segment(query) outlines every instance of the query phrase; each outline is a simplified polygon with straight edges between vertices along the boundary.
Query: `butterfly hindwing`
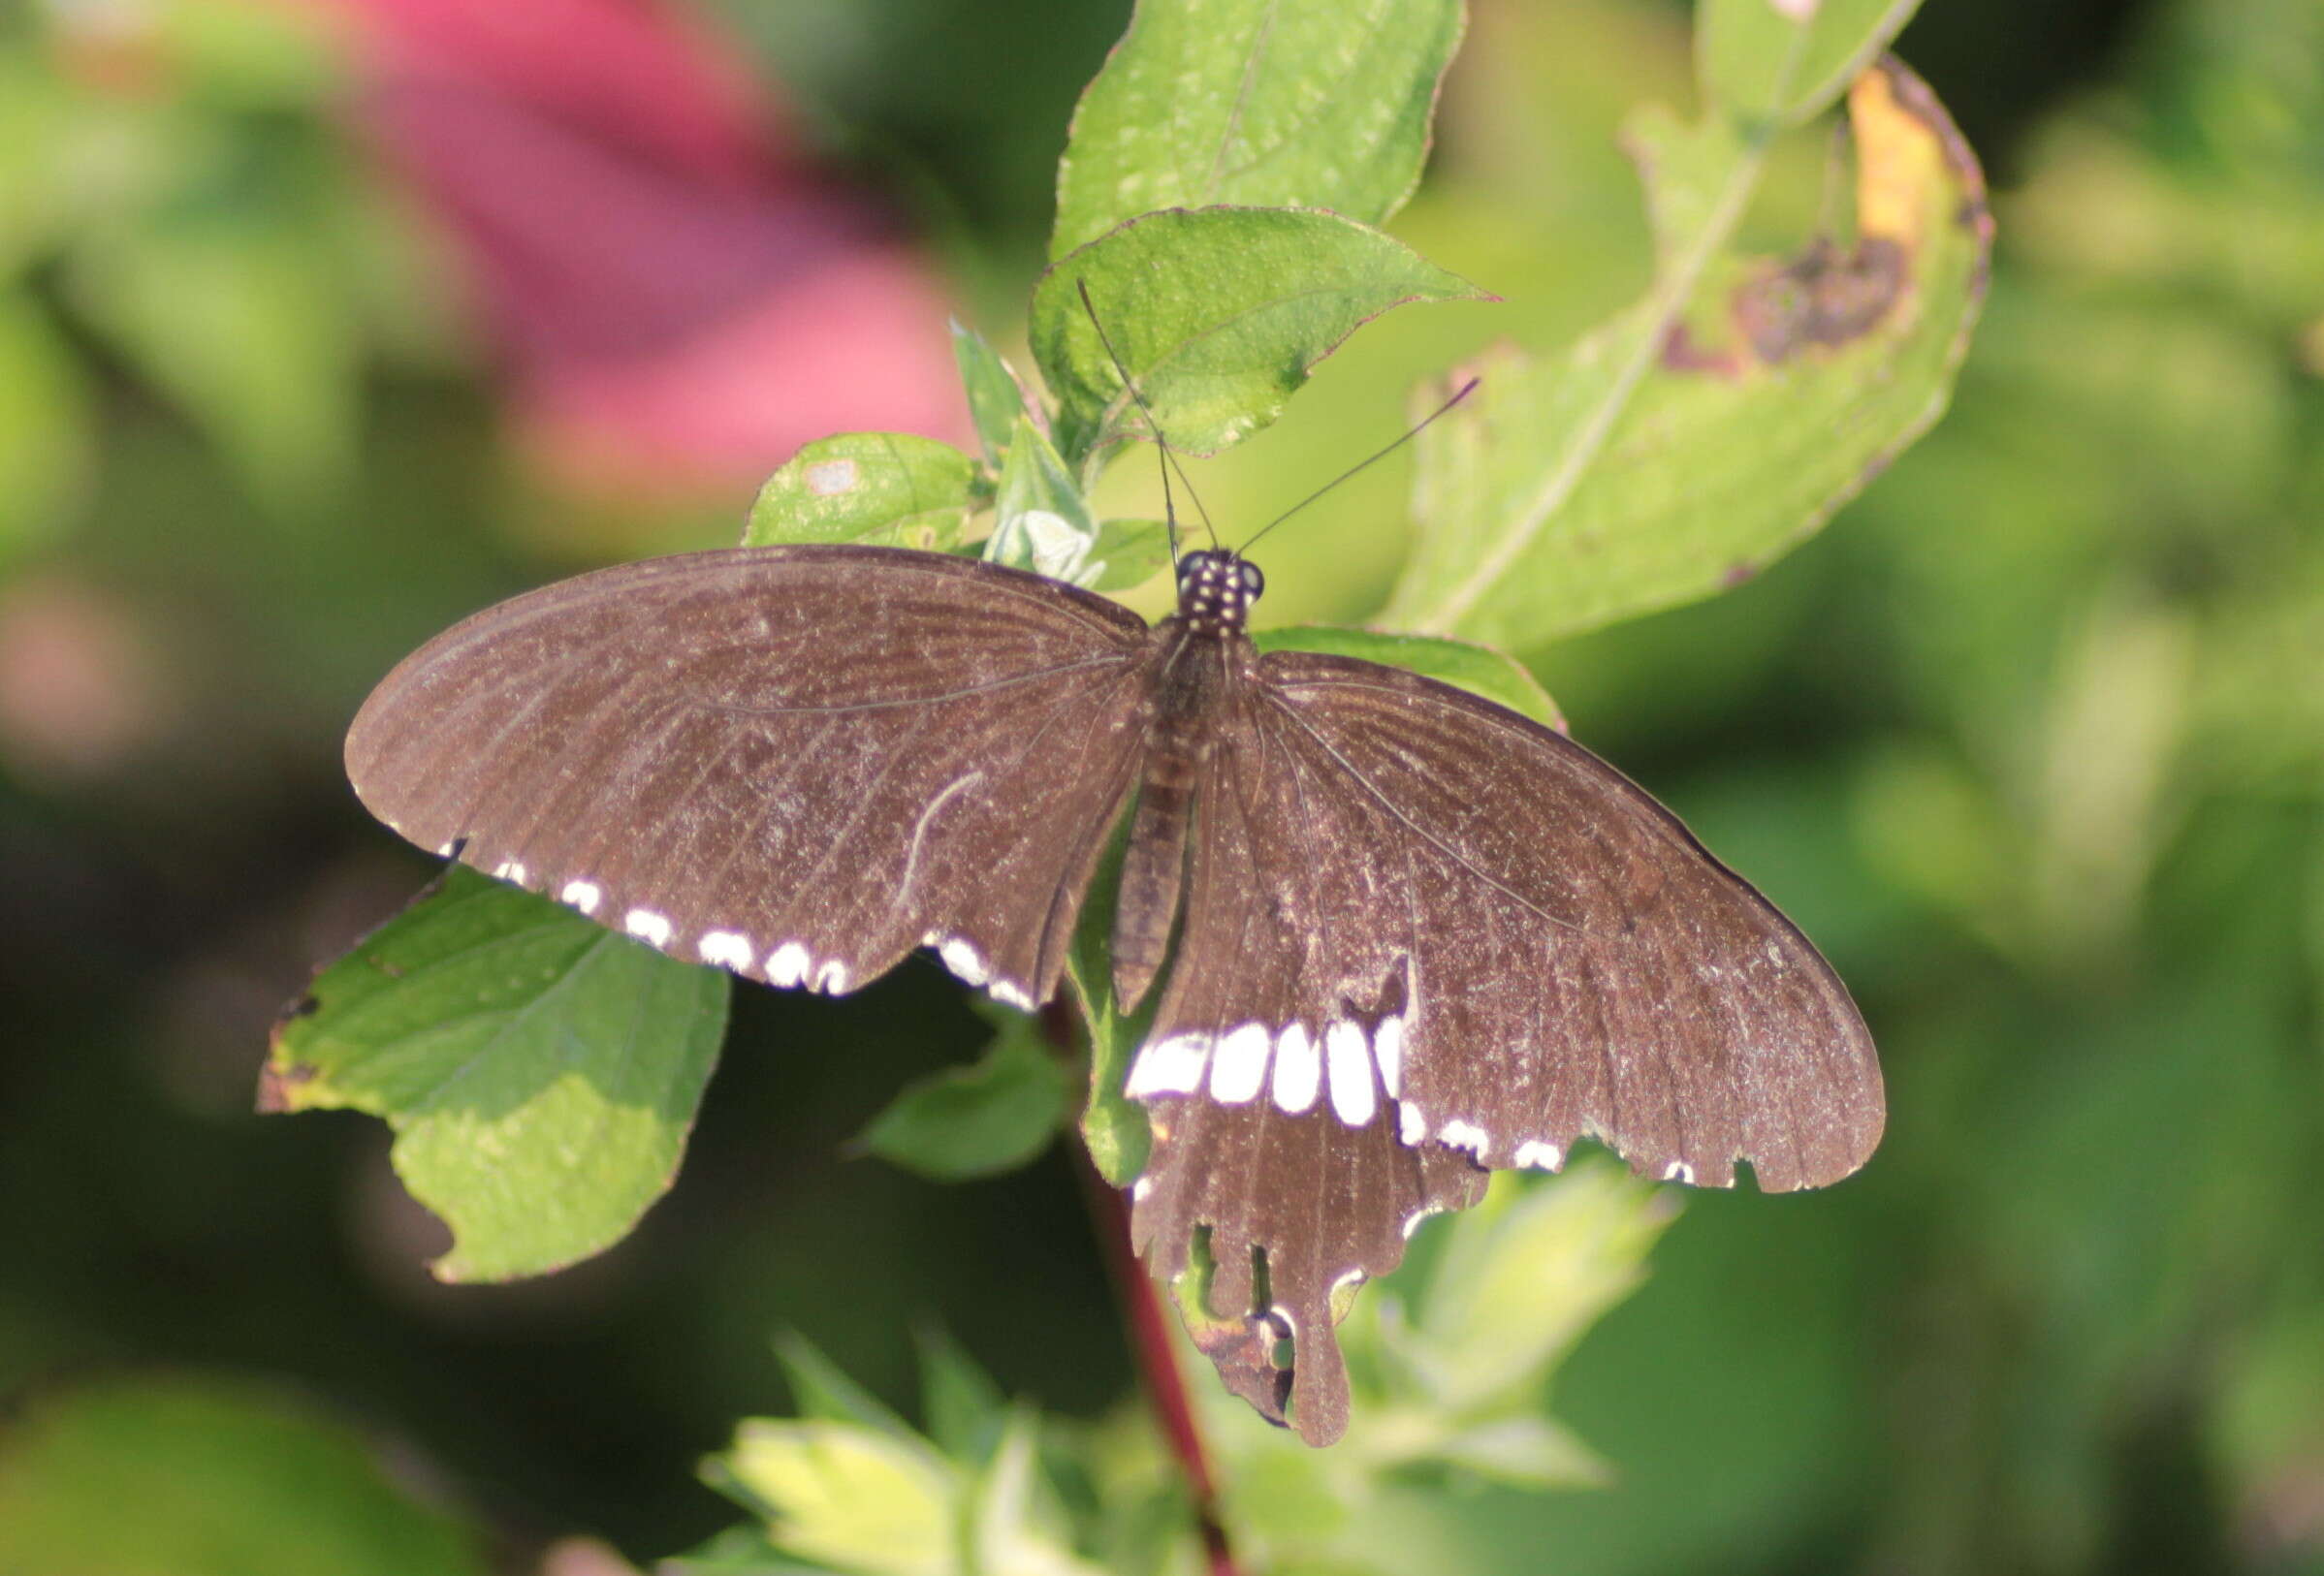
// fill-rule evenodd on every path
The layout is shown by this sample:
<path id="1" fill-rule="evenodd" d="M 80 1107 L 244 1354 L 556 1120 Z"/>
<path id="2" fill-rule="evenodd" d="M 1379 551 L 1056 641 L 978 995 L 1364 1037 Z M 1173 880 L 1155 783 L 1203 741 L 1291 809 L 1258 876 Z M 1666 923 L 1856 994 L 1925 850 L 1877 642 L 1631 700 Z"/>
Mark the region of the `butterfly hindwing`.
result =
<path id="1" fill-rule="evenodd" d="M 487 610 L 421 648 L 377 688 L 349 734 L 347 769 L 365 804 L 412 840 L 557 898 L 674 954 L 771 982 L 841 993 L 886 971 L 914 947 L 933 944 L 955 972 L 1022 1006 L 1050 994 L 1094 861 L 1136 776 L 1144 724 L 1147 626 L 1113 603 L 1041 578 L 943 555 L 849 545 L 729 550 L 653 560 L 582 576 Z"/>
<path id="2" fill-rule="evenodd" d="M 1882 1126 L 1881 1086 L 1868 1035 L 1839 981 L 1794 928 L 1638 787 L 1562 736 L 1427 678 L 1343 657 L 1286 651 L 1260 657 L 1212 757 L 1197 799 L 1184 936 L 1130 1087 L 1156 1109 L 1159 1140 L 1138 1228 L 1160 1252 L 1200 1226 L 1265 1251 L 1272 1304 L 1306 1315 L 1294 1339 L 1294 1418 L 1304 1434 L 1346 1412 L 1330 1324 L 1312 1317 L 1340 1279 L 1392 1269 L 1416 1212 L 1472 1202 L 1480 1167 L 1560 1166 L 1578 1137 L 1600 1137 L 1647 1175 L 1726 1186 L 1744 1158 L 1770 1191 L 1831 1182 L 1862 1163 Z M 1246 1158 L 1290 1151 L 1289 1130 L 1332 1129 L 1304 1196 L 1291 1166 Z M 1375 1174 L 1361 1188 L 1338 1182 L 1342 1150 Z M 1243 1167 L 1251 1186 L 1221 1185 Z"/>

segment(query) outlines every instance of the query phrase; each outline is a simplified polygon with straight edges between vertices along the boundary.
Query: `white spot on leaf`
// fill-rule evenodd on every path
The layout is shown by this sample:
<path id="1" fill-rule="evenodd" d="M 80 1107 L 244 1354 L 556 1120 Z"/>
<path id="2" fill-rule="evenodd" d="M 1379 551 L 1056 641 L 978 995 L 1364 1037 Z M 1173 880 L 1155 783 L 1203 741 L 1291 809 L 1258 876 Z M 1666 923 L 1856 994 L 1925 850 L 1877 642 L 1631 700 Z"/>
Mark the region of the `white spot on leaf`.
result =
<path id="1" fill-rule="evenodd" d="M 809 492 L 819 497 L 828 497 L 850 491 L 858 485 L 858 464 L 853 458 L 836 458 L 811 464 L 805 470 L 805 480 Z"/>

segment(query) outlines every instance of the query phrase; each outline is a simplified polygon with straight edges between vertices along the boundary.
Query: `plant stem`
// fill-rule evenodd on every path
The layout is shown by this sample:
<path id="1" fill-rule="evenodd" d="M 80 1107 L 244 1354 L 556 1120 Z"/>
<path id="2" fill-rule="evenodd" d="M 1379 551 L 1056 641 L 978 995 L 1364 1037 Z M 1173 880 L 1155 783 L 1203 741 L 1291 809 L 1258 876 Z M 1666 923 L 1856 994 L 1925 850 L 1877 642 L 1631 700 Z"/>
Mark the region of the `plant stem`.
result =
<path id="1" fill-rule="evenodd" d="M 1163 1440 L 1187 1487 L 1203 1549 L 1208 1576 L 1241 1576 L 1218 1510 L 1216 1487 L 1170 1335 L 1169 1312 L 1155 1282 L 1137 1259 L 1131 1239 L 1127 1194 L 1106 1182 L 1078 1142 L 1068 1139 L 1102 1257 L 1125 1317 L 1128 1341 Z M 1044 1029 L 1053 1042 L 1072 1038 L 1070 1016 L 1054 1003 L 1042 1016 Z"/>

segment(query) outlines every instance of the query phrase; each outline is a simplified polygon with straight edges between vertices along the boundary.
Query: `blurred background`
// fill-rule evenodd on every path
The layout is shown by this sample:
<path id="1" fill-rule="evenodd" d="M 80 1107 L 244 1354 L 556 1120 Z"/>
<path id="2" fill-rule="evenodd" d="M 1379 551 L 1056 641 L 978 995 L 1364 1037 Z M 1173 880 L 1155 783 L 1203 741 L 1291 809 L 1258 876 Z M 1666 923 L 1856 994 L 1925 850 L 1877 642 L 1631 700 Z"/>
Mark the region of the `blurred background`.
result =
<path id="1" fill-rule="evenodd" d="M 732 540 L 755 485 L 800 442 L 847 427 L 965 435 L 944 314 L 1017 338 L 1071 102 L 1127 18 L 1120 3 L 948 0 L 53 1 L 0 13 L 0 1477 L 72 1399 L 168 1382 L 199 1439 L 205 1400 L 250 1390 L 348 1424 L 520 1568 L 573 1532 L 650 1560 L 735 1519 L 693 1474 L 740 1416 L 784 1406 L 769 1334 L 797 1328 L 883 1396 L 909 1398 L 914 1322 L 946 1328 L 1012 1391 L 1072 1415 L 1119 1403 L 1130 1374 L 1070 1172 L 1058 1155 L 997 1182 L 938 1188 L 842 1151 L 900 1083 L 971 1053 L 984 1033 L 955 986 L 920 963 L 839 1003 L 748 989 L 678 1188 L 618 1251 L 546 1282 L 454 1289 L 427 1277 L 442 1231 L 400 1195 L 370 1119 L 251 1114 L 269 1022 L 308 974 L 409 895 L 428 866 L 359 812 L 336 766 L 340 732 L 369 684 L 428 634 L 493 599 L 591 564 Z M 2324 1571 L 2324 8 L 2306 0 L 1947 0 L 1901 40 L 1989 165 L 2001 222 L 1991 299 L 1949 417 L 1812 543 L 1735 594 L 1524 655 L 1589 742 L 1663 797 L 1815 935 L 1862 1001 L 1890 1075 L 1890 1137 L 1863 1176 L 1824 1196 L 1691 1198 L 1638 1293 L 1592 1331 L 1557 1377 L 1552 1405 L 1618 1472 L 1600 1492 L 1466 1495 L 1435 1534 L 1450 1570 L 1591 1573 Z M 1409 383 L 1500 335 L 1549 345 L 1622 305 L 1644 281 L 1645 233 L 1614 127 L 1641 98 L 1688 104 L 1685 9 L 1644 0 L 1479 0 L 1426 187 L 1392 229 L 1508 302 L 1400 312 L 1355 337 L 1278 427 L 1201 473 L 1215 516 L 1261 520 L 1395 432 Z M 1408 474 L 1384 464 L 1269 541 L 1274 617 L 1361 619 L 1400 561 Z M 1795 249 L 1815 224 L 1824 152 L 1811 137 L 1753 220 L 1760 245 Z"/>

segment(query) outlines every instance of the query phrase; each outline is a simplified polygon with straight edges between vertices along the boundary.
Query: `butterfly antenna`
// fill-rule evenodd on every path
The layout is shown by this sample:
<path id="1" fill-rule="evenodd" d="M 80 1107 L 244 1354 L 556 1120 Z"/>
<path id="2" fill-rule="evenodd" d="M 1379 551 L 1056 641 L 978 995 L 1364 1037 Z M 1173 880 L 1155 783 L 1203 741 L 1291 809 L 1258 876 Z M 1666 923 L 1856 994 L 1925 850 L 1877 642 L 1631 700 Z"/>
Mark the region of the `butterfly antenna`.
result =
<path id="1" fill-rule="evenodd" d="M 1331 480 L 1262 526 L 1236 552 L 1239 557 L 1267 533 L 1360 472 L 1413 440 L 1420 432 L 1462 401 L 1479 386 L 1480 379 L 1473 376 L 1438 408 L 1388 445 Z"/>
<path id="2" fill-rule="evenodd" d="M 1085 311 L 1125 386 L 1145 418 L 1158 451 L 1158 461 L 1164 492 L 1166 524 L 1174 573 L 1177 565 L 1178 548 L 1170 474 L 1175 471 L 1214 546 L 1218 536 L 1191 481 L 1163 437 L 1150 406 L 1097 315 L 1086 282 L 1077 276 L 1076 287 Z"/>

